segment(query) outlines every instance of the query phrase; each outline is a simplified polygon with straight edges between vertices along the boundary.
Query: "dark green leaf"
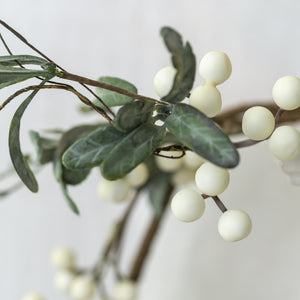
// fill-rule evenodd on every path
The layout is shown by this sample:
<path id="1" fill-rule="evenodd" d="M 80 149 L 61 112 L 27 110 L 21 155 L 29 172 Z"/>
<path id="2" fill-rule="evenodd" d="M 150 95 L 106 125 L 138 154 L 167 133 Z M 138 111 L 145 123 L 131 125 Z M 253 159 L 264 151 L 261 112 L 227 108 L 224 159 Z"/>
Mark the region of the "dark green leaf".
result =
<path id="1" fill-rule="evenodd" d="M 38 163 L 41 164 L 45 164 L 50 162 L 53 161 L 55 151 L 58 146 L 58 142 L 57 140 L 49 139 L 41 137 L 39 133 L 35 131 L 30 131 L 29 133 L 31 140 L 35 147 L 37 158 Z"/>
<path id="2" fill-rule="evenodd" d="M 69 169 L 78 169 L 91 168 L 100 165 L 103 160 L 117 143 L 124 137 L 124 134 L 118 131 L 111 125 L 110 125 L 104 129 L 102 127 L 95 130 L 88 135 L 80 139 L 73 144 L 64 154 L 62 159 L 65 166 Z"/>
<path id="3" fill-rule="evenodd" d="M 161 34 L 168 49 L 172 54 L 172 61 L 174 66 L 177 70 L 177 72 L 172 89 L 168 95 L 161 99 L 168 102 L 175 103 L 179 102 L 189 95 L 189 93 L 192 88 L 195 76 L 196 65 L 196 61 L 191 47 L 189 43 L 183 44 L 181 36 L 177 32 L 171 28 L 167 27 L 162 27 Z"/>
<path id="4" fill-rule="evenodd" d="M 19 107 L 15 113 L 11 122 L 9 133 L 9 146 L 10 156 L 13 164 L 17 173 L 26 186 L 33 192 L 38 192 L 38 184 L 35 177 L 28 164 L 22 153 L 20 143 L 20 127 L 21 119 L 27 107 L 30 103 L 39 90 L 36 90 L 31 93 Z M 47 80 L 44 80 L 40 85 L 44 85 Z"/>
<path id="5" fill-rule="evenodd" d="M 147 122 L 151 118 L 154 108 L 154 103 L 149 101 L 140 100 L 130 103 L 129 103 L 120 108 L 118 112 L 114 121 L 114 125 L 119 131 L 126 132 L 133 130 L 141 124 Z"/>
<path id="6" fill-rule="evenodd" d="M 239 162 L 239 155 L 236 149 L 228 137 L 220 128 L 215 125 L 213 121 L 195 108 L 189 105 L 180 103 L 173 105 L 171 114 L 166 120 L 165 124 L 170 132 L 176 136 L 179 140 L 179 141 L 192 150 L 209 161 L 223 168 L 234 168 Z"/>
<path id="7" fill-rule="evenodd" d="M 53 166 L 54 174 L 56 179 L 60 185 L 64 196 L 66 200 L 68 205 L 72 211 L 76 214 L 79 214 L 79 210 L 77 206 L 70 196 L 67 190 L 67 187 L 63 180 L 63 167 L 61 163 L 61 158 L 59 153 L 58 150 L 55 153 L 53 162 Z"/>
<path id="8" fill-rule="evenodd" d="M 37 76 L 47 77 L 51 77 L 54 75 L 52 70 L 48 69 L 42 70 L 31 70 L 13 67 L 7 66 L 1 66 L 0 64 L 0 89 L 1 89 L 8 86 Z"/>
<path id="9" fill-rule="evenodd" d="M 140 126 L 131 132 L 120 141 L 108 154 L 104 160 L 100 167 L 102 174 L 105 178 L 109 180 L 113 180 L 124 177 L 128 173 L 147 158 L 159 146 L 165 135 L 165 127 L 159 127 L 150 123 L 145 123 Z"/>
<path id="10" fill-rule="evenodd" d="M 111 107 L 116 106 L 120 106 L 130 102 L 134 101 L 134 99 L 130 97 L 116 93 L 116 92 L 111 91 L 101 88 L 97 88 L 96 91 L 97 95 L 102 99 L 107 106 Z M 137 93 L 137 88 L 132 84 L 122 79 L 114 77 L 101 77 L 97 80 L 103 83 L 112 85 L 123 89 L 134 93 Z M 99 102 L 101 101 L 95 100 L 95 104 L 101 107 L 104 106 Z"/>
<path id="11" fill-rule="evenodd" d="M 42 58 L 34 56 L 28 55 L 13 55 L 9 56 L 0 56 L 0 66 L 16 66 L 20 64 L 25 65 L 29 64 L 32 65 L 43 65 L 48 63 L 48 61 Z"/>
<path id="12" fill-rule="evenodd" d="M 145 188 L 146 188 L 151 206 L 152 207 L 154 212 L 157 217 L 160 217 L 163 211 L 163 208 L 166 202 L 166 198 L 168 194 L 170 187 L 170 178 L 171 178 L 170 174 L 161 172 L 155 172 L 149 180 Z"/>

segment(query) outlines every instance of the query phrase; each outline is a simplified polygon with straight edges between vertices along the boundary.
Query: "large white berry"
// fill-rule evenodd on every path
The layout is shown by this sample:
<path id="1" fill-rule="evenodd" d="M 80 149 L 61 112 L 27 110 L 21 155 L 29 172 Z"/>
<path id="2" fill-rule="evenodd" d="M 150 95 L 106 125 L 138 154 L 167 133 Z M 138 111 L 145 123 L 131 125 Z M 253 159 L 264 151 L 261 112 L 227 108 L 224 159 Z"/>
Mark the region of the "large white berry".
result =
<path id="1" fill-rule="evenodd" d="M 197 87 L 193 90 L 192 91 L 189 100 L 189 104 L 194 107 L 201 111 L 203 113 L 210 118 L 216 116 L 220 111 L 222 106 L 222 102 L 221 95 L 217 88 L 214 86 L 209 84 L 205 84 Z"/>
<path id="2" fill-rule="evenodd" d="M 136 188 L 141 186 L 145 184 L 149 177 L 149 172 L 147 167 L 146 164 L 142 163 L 139 165 L 128 174 L 127 174 L 126 178 L 125 178 L 130 185 L 131 186 Z"/>
<path id="3" fill-rule="evenodd" d="M 219 220 L 218 225 L 218 229 L 219 233 L 224 240 L 231 242 L 239 241 L 239 240 L 243 239 L 248 236 L 251 231 L 252 225 L 251 219 L 247 213 L 241 210 L 227 210 L 227 211 L 223 213 Z"/>
<path id="4" fill-rule="evenodd" d="M 75 277 L 74 273 L 71 272 L 67 270 L 60 270 L 55 274 L 54 281 L 54 287 L 58 290 L 65 293 L 68 293 L 70 290 L 71 285 Z"/>
<path id="5" fill-rule="evenodd" d="M 90 299 L 94 295 L 95 289 L 95 283 L 90 277 L 82 275 L 77 277 L 73 280 L 73 281 L 70 288 L 70 296 L 75 300 L 86 300 Z"/>
<path id="6" fill-rule="evenodd" d="M 103 178 L 98 186 L 98 193 L 100 197 L 107 201 L 117 203 L 125 201 L 128 197 L 130 193 L 131 189 L 129 184 L 126 180 L 122 179 L 111 181 L 104 179 Z"/>
<path id="7" fill-rule="evenodd" d="M 59 246 L 52 251 L 51 256 L 51 261 L 54 267 L 58 268 L 59 269 L 73 269 L 75 266 L 75 256 L 74 252 L 70 249 L 66 247 L 62 246 Z"/>
<path id="8" fill-rule="evenodd" d="M 281 126 L 276 128 L 270 138 L 268 142 L 270 150 L 275 157 L 282 161 L 287 161 L 293 159 L 300 154 L 300 134 L 297 129 L 291 126 Z"/>
<path id="9" fill-rule="evenodd" d="M 216 51 L 213 51 L 209 52 L 201 59 L 199 67 L 199 72 L 201 77 L 207 82 L 211 83 L 215 85 L 221 84 L 223 82 L 228 79 L 231 74 L 232 70 L 232 66 L 229 58 L 226 53 Z"/>
<path id="10" fill-rule="evenodd" d="M 199 155 L 191 151 L 186 151 L 184 158 L 183 156 L 184 165 L 189 169 L 194 171 L 198 169 L 205 161 L 205 159 Z"/>
<path id="11" fill-rule="evenodd" d="M 113 300 L 135 300 L 137 297 L 137 287 L 135 282 L 128 280 L 120 280 L 116 285 L 113 294 Z"/>
<path id="12" fill-rule="evenodd" d="M 260 106 L 254 106 L 246 111 L 243 116 L 242 121 L 242 130 L 245 135 L 251 139 L 256 140 L 263 140 L 269 137 L 273 131 L 275 127 L 275 119 L 271 111 L 264 107 Z"/>
<path id="13" fill-rule="evenodd" d="M 211 196 L 215 196 L 220 194 L 225 191 L 229 183 L 230 178 L 228 170 L 217 166 L 209 162 L 206 162 L 200 166 L 196 173 L 195 177 L 195 181 L 197 186 L 201 192 L 207 195 Z"/>
<path id="14" fill-rule="evenodd" d="M 171 205 L 171 209 L 175 217 L 184 222 L 190 222 L 194 221 L 198 219 L 203 215 L 205 208 L 205 202 L 202 196 L 197 192 L 191 189 L 183 189 L 176 193 L 172 199 Z"/>
<path id="15" fill-rule="evenodd" d="M 292 110 L 297 109 L 300 105 L 300 79 L 294 76 L 286 76 L 279 78 L 273 86 L 272 95 L 275 102 L 280 108 L 287 110 Z"/>
<path id="16" fill-rule="evenodd" d="M 171 90 L 172 89 L 177 70 L 173 67 L 172 66 L 168 66 L 168 67 L 163 68 L 157 72 L 154 78 L 153 85 L 154 83 L 154 88 L 157 94 L 160 98 L 162 98 L 168 95 Z"/>
<path id="17" fill-rule="evenodd" d="M 29 293 L 24 296 L 23 296 L 21 300 L 45 300 L 45 298 L 40 295 L 41 294 L 34 292 L 30 292 L 32 293 Z"/>
<path id="18" fill-rule="evenodd" d="M 159 154 L 162 155 L 166 156 L 167 157 L 159 156 L 155 156 L 155 158 L 158 168 L 163 171 L 168 172 L 173 172 L 177 170 L 182 166 L 183 162 L 183 158 L 175 158 L 181 156 L 182 152 L 178 151 L 160 151 Z M 163 147 L 167 146 L 169 145 L 163 145 Z"/>

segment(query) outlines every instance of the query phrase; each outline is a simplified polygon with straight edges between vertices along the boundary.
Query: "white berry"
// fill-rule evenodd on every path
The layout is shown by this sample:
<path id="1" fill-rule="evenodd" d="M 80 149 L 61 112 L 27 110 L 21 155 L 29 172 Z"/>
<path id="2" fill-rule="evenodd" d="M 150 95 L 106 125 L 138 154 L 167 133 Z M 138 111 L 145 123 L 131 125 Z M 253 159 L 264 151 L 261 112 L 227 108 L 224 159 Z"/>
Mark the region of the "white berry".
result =
<path id="1" fill-rule="evenodd" d="M 224 240 L 231 242 L 233 242 L 241 240 L 248 236 L 251 231 L 252 225 L 251 219 L 247 213 L 241 210 L 227 210 L 227 211 L 223 213 L 219 220 L 218 225 L 218 229 L 219 233 Z"/>
<path id="2" fill-rule="evenodd" d="M 184 165 L 189 169 L 194 171 L 198 169 L 205 161 L 205 159 L 197 154 L 191 151 L 186 151 L 184 158 L 183 156 Z"/>
<path id="3" fill-rule="evenodd" d="M 24 296 L 23 296 L 21 300 L 44 300 L 46 299 L 39 294 L 35 292 L 30 292 L 32 293 L 29 293 Z"/>
<path id="4" fill-rule="evenodd" d="M 181 168 L 172 174 L 171 181 L 174 186 L 186 185 L 194 181 L 195 173 L 196 172 L 192 170 L 187 168 Z"/>
<path id="5" fill-rule="evenodd" d="M 197 171 L 195 177 L 195 181 L 197 186 L 201 192 L 207 195 L 211 196 L 215 196 L 220 194 L 224 192 L 228 185 L 230 179 L 228 170 L 217 166 L 209 162 L 207 162 L 200 166 L 200 167 Z"/>
<path id="6" fill-rule="evenodd" d="M 149 172 L 147 166 L 143 163 L 142 163 L 139 165 L 128 174 L 127 175 L 125 179 L 129 183 L 131 187 L 133 187 L 137 188 L 145 184 L 149 177 Z"/>
<path id="7" fill-rule="evenodd" d="M 290 126 L 282 126 L 275 129 L 268 142 L 271 153 L 281 161 L 286 161 L 291 160 L 297 157 L 300 153 L 300 133 L 294 127 Z"/>
<path id="8" fill-rule="evenodd" d="M 243 116 L 242 121 L 242 130 L 244 134 L 248 137 L 253 140 L 263 140 L 269 137 L 272 133 L 275 127 L 275 119 L 271 111 L 264 107 L 260 106 L 254 106 L 246 111 Z"/>
<path id="9" fill-rule="evenodd" d="M 209 84 L 205 84 L 197 87 L 193 90 L 192 91 L 189 100 L 189 104 L 194 107 L 201 111 L 203 113 L 208 117 L 211 118 L 217 115 L 220 111 L 222 106 L 222 102 L 221 95 L 219 91 L 215 86 Z"/>
<path id="10" fill-rule="evenodd" d="M 171 209 L 175 217 L 184 222 L 190 222 L 194 221 L 198 219 L 203 215 L 205 208 L 205 202 L 202 196 L 197 192 L 191 189 L 183 189 L 176 193 L 172 200 L 171 205 Z"/>
<path id="11" fill-rule="evenodd" d="M 199 71 L 200 75 L 205 81 L 213 84 L 216 85 L 223 83 L 224 81 L 228 79 L 231 74 L 232 70 L 232 66 L 229 58 L 226 53 L 216 51 L 213 51 L 209 52 L 201 59 L 199 67 Z"/>
<path id="12" fill-rule="evenodd" d="M 177 170 L 181 167 L 183 163 L 183 159 L 181 158 L 175 158 L 181 156 L 182 152 L 178 151 L 160 151 L 159 154 L 162 155 L 166 156 L 168 157 L 156 156 L 155 157 L 155 158 L 158 168 L 163 171 L 168 172 L 173 172 Z M 163 147 L 167 146 L 169 145 L 163 145 Z M 173 158 L 167 158 L 169 157 L 175 157 Z"/>
<path id="13" fill-rule="evenodd" d="M 67 270 L 60 270 L 55 274 L 54 281 L 54 287 L 58 290 L 65 293 L 68 293 L 70 290 L 71 285 L 75 277 L 74 273 L 71 272 Z"/>
<path id="14" fill-rule="evenodd" d="M 128 280 L 120 280 L 115 287 L 113 294 L 113 300 L 135 300 L 137 297 L 137 287 L 135 282 Z"/>
<path id="15" fill-rule="evenodd" d="M 170 66 L 163 68 L 156 73 L 153 84 L 154 84 L 154 88 L 157 94 L 160 98 L 162 98 L 168 95 L 171 90 L 172 89 L 177 70 L 173 66 Z"/>
<path id="16" fill-rule="evenodd" d="M 128 182 L 123 179 L 115 180 L 116 181 L 111 181 L 104 179 L 103 178 L 98 186 L 98 193 L 101 199 L 103 199 L 107 201 L 117 203 L 125 201 L 128 197 L 130 193 L 131 189 L 128 183 Z"/>
<path id="17" fill-rule="evenodd" d="M 272 95 L 275 102 L 280 108 L 287 110 L 292 110 L 297 109 L 300 105 L 300 79 L 294 76 L 286 76 L 279 78 L 273 86 Z"/>
<path id="18" fill-rule="evenodd" d="M 75 265 L 75 256 L 74 252 L 70 249 L 66 247 L 62 246 L 61 246 L 54 249 L 51 254 L 51 261 L 54 267 L 55 267 L 58 269 L 73 269 Z"/>
<path id="19" fill-rule="evenodd" d="M 90 277 L 82 275 L 77 277 L 73 280 L 73 281 L 70 288 L 70 296 L 75 300 L 86 300 L 90 299 L 94 295 L 95 289 L 95 283 Z"/>

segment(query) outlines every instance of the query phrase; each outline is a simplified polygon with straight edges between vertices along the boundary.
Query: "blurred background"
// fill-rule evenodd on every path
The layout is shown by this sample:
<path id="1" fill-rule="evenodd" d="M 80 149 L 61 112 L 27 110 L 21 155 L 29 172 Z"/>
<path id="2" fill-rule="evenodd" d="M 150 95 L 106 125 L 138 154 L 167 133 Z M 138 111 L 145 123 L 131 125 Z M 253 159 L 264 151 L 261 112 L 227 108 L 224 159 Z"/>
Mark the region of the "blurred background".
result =
<path id="1" fill-rule="evenodd" d="M 213 50 L 226 52 L 232 60 L 233 71 L 230 79 L 220 86 L 224 108 L 259 100 L 266 102 L 270 101 L 272 86 L 279 77 L 286 75 L 300 76 L 300 20 L 299 16 L 300 4 L 298 0 L 279 0 L 271 1 L 249 0 L 242 1 L 216 0 L 202 1 L 146 0 L 90 0 L 82 1 L 0 0 L 0 18 L 22 33 L 27 39 L 68 71 L 92 78 L 107 75 L 121 77 L 135 84 L 142 95 L 155 96 L 152 81 L 157 70 L 170 64 L 169 55 L 159 35 L 160 28 L 165 25 L 173 26 L 192 44 L 198 62 L 206 52 Z M 217 223 L 221 211 L 209 200 L 205 214 L 199 221 L 189 224 L 179 222 L 168 212 L 161 229 L 144 272 L 140 288 L 140 300 L 187 300 L 211 299 L 250 300 L 254 299 L 295 300 L 300 298 L 300 206 L 299 187 L 290 185 L 288 178 L 281 171 L 279 165 L 271 156 L 265 142 L 241 151 L 241 164 L 231 172 L 231 184 L 221 197 L 225 204 L 231 209 L 243 209 L 249 213 L 253 222 L 253 231 L 247 239 L 237 243 L 227 243 L 220 238 L 217 232 Z M 56 245 L 67 245 L 76 251 L 80 265 L 89 266 L 93 264 L 108 234 L 110 226 L 121 214 L 124 207 L 101 201 L 97 195 L 96 188 L 101 176 L 96 170 L 88 181 L 70 190 L 81 211 L 81 216 L 77 217 L 71 213 L 52 174 L 50 166 L 37 175 L 41 191 L 34 195 L 25 188 L 0 201 L 0 299 L 17 300 L 28 291 L 35 290 L 41 292 L 47 299 L 66 300 L 52 285 L 54 272 L 49 262 L 49 254 Z M 97 120 L 97 115 L 82 115 L 78 113 L 79 100 L 63 91 L 42 91 L 27 110 L 22 123 L 22 146 L 25 153 L 34 151 L 27 134 L 30 129 L 40 130 L 53 127 L 67 129 L 73 125 Z M 146 198 L 140 202 L 131 224 L 123 258 L 124 271 L 130 263 L 138 241 L 151 213 Z M 18 98 L 0 113 L 0 152 L 1 158 L 0 171 L 10 166 L 7 141 L 10 120 L 22 99 Z M 1 32 L 15 54 L 33 54 L 30 50 L 2 27 Z M 14 91 L 14 86 L 0 91 L 1 102 Z M 5 55 L 5 49 L 0 46 L 1 55 Z M 195 83 L 200 85 L 201 81 L 198 76 Z"/>

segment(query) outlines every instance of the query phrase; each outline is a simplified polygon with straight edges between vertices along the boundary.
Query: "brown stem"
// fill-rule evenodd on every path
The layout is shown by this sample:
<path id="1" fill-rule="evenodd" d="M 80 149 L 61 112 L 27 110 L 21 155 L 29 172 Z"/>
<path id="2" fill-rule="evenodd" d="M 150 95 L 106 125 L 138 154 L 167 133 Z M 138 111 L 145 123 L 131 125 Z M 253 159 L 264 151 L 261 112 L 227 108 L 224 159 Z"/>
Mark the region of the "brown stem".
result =
<path id="1" fill-rule="evenodd" d="M 61 78 L 81 83 L 88 85 L 102 88 L 108 90 L 113 91 L 120 94 L 131 97 L 135 99 L 142 100 L 154 101 L 154 102 L 166 105 L 169 105 L 169 103 L 158 100 L 153 98 L 140 95 L 134 93 L 112 85 L 107 84 L 94 80 L 88 78 L 73 74 L 63 71 L 60 76 Z"/>
<path id="2" fill-rule="evenodd" d="M 216 204 L 223 213 L 227 211 L 227 209 L 223 203 L 218 196 L 212 196 L 212 198 Z"/>
<path id="3" fill-rule="evenodd" d="M 129 279 L 133 281 L 138 281 L 144 266 L 149 253 L 150 248 L 153 242 L 157 232 L 160 227 L 168 202 L 169 204 L 170 197 L 173 191 L 174 187 L 170 186 L 166 197 L 163 206 L 163 212 L 160 217 L 154 216 L 153 216 L 152 220 L 141 243 L 141 245 L 133 263 L 129 276 Z"/>

